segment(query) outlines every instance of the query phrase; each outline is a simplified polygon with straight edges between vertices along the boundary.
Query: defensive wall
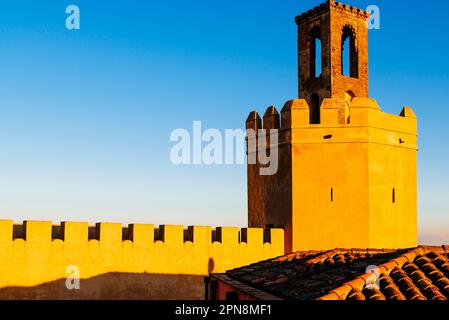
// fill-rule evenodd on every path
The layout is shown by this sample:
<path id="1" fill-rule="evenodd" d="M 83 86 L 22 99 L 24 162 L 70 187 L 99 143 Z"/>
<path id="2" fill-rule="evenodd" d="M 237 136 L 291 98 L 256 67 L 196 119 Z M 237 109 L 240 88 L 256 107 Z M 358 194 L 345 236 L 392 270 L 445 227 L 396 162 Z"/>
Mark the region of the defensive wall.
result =
<path id="1" fill-rule="evenodd" d="M 268 230 L 247 228 L 223 227 L 216 228 L 197 226 L 188 227 L 168 225 L 156 227 L 152 225 L 135 224 L 124 227 L 119 223 L 99 223 L 95 227 L 83 222 L 64 222 L 58 225 L 43 221 L 27 221 L 20 225 L 16 225 L 11 221 L 0 221 L 0 299 L 197 299 L 204 299 L 204 277 L 210 272 L 223 272 L 227 270 L 284 254 L 284 239 L 283 230 L 279 229 Z M 77 267 L 79 271 L 80 290 L 69 290 L 66 286 L 66 280 Z"/>

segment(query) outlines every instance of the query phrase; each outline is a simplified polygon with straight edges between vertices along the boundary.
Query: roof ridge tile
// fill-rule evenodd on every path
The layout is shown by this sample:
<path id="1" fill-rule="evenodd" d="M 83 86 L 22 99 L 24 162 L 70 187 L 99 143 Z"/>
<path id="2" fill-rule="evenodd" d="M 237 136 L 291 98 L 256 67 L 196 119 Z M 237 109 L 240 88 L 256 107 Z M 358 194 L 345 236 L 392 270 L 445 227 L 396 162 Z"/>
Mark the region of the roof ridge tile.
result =
<path id="1" fill-rule="evenodd" d="M 345 300 L 347 296 L 352 290 L 353 289 L 350 285 L 346 284 L 343 285 L 330 291 L 330 293 L 337 295 L 339 300 Z"/>
<path id="2" fill-rule="evenodd" d="M 351 286 L 353 290 L 358 291 L 362 291 L 366 283 L 366 281 L 365 277 L 363 277 L 364 275 L 361 276 L 356 278 L 346 283 L 346 285 L 347 285 Z"/>

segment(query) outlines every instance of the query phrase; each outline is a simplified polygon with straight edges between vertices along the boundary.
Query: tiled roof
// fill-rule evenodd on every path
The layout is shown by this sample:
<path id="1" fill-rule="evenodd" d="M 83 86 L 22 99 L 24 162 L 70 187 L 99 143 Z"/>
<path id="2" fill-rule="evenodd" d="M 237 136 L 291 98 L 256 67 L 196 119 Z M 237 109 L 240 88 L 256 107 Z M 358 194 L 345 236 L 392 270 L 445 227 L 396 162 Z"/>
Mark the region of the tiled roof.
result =
<path id="1" fill-rule="evenodd" d="M 414 249 L 396 250 L 339 249 L 323 252 L 299 252 L 228 271 L 226 275 L 231 278 L 281 298 L 288 299 L 308 300 L 313 299 L 326 300 L 449 300 L 449 246 L 435 247 L 426 247 L 422 246 Z M 377 286 L 371 286 L 372 274 L 366 271 L 371 266 L 376 266 L 378 274 Z"/>

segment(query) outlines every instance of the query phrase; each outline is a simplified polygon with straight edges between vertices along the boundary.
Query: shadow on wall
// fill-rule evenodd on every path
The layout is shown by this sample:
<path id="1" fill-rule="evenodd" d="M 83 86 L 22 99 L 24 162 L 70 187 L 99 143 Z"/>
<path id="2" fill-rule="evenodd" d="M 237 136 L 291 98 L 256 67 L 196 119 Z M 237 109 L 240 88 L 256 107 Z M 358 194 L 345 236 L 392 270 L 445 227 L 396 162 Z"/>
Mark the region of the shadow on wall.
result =
<path id="1" fill-rule="evenodd" d="M 174 275 L 152 274 L 114 273 L 109 273 L 98 276 L 88 279 L 80 280 L 80 290 L 69 290 L 66 286 L 66 279 L 62 279 L 32 287 L 9 287 L 0 289 L 0 299 L 5 300 L 85 300 L 89 299 L 106 300 L 128 300 L 132 299 L 147 300 L 175 300 L 179 299 L 200 300 L 204 300 L 204 277 L 196 275 Z"/>

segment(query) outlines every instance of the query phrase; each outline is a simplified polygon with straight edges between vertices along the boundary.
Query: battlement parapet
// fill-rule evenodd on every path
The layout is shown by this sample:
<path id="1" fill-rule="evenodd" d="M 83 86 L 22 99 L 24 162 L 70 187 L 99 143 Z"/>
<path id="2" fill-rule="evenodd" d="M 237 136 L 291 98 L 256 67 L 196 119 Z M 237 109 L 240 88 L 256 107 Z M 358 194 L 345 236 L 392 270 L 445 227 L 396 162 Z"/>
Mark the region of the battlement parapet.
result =
<path id="1" fill-rule="evenodd" d="M 298 25 L 299 24 L 305 20 L 318 16 L 322 14 L 330 8 L 330 5 L 329 1 L 327 1 L 323 3 L 295 17 L 295 21 Z"/>
<path id="2" fill-rule="evenodd" d="M 367 126 L 379 129 L 393 131 L 410 135 L 417 135 L 417 119 L 413 110 L 409 107 L 404 107 L 398 115 L 391 114 L 383 112 L 375 100 L 370 98 L 354 98 L 350 105 L 350 120 L 349 124 L 355 126 Z"/>
<path id="3" fill-rule="evenodd" d="M 246 123 L 247 128 L 256 130 L 251 133 L 247 133 L 248 149 L 248 154 L 252 154 L 257 151 L 265 151 L 275 146 L 280 146 L 292 143 L 342 143 L 346 142 L 375 143 L 385 144 L 410 149 L 417 149 L 417 119 L 413 110 L 409 107 L 404 107 L 398 115 L 391 114 L 383 112 L 375 100 L 371 98 L 355 97 L 350 103 L 341 98 L 324 98 L 320 107 L 320 124 L 310 124 L 310 109 L 308 103 L 303 99 L 290 100 L 285 103 L 280 116 L 275 107 L 271 106 L 267 109 L 262 120 L 256 111 L 251 112 Z M 270 140 L 270 131 L 279 129 L 278 142 L 277 144 Z"/>
<path id="4" fill-rule="evenodd" d="M 320 124 L 310 124 L 310 109 L 308 103 L 303 99 L 296 99 L 287 101 L 282 109 L 280 117 L 278 112 L 274 106 L 270 106 L 266 111 L 262 120 L 256 110 L 252 111 L 247 119 L 246 124 L 247 129 L 252 129 L 257 130 L 262 129 L 267 130 L 276 129 L 287 130 L 297 128 L 312 127 L 317 128 L 321 127 L 338 126 L 352 127 L 359 126 L 370 126 L 399 131 L 412 134 L 416 134 L 416 116 L 413 110 L 409 107 L 404 107 L 399 115 L 390 114 L 383 112 L 375 100 L 371 98 L 356 97 L 350 103 L 346 103 L 344 99 L 336 98 L 329 98 L 323 99 L 320 108 L 321 119 Z"/>
<path id="5" fill-rule="evenodd" d="M 295 21 L 298 25 L 307 20 L 312 19 L 316 17 L 321 15 L 327 11 L 330 11 L 331 9 L 346 13 L 352 16 L 363 19 L 367 19 L 370 15 L 370 13 L 362 9 L 342 3 L 343 2 L 337 2 L 333 0 L 327 0 L 327 1 L 295 17 Z"/>
<path id="6" fill-rule="evenodd" d="M 98 223 L 94 226 L 89 226 L 88 222 L 63 222 L 59 225 L 54 225 L 49 221 L 26 221 L 22 224 L 15 224 L 9 220 L 0 220 L 0 244 L 21 239 L 28 243 L 43 243 L 60 240 L 68 244 L 85 245 L 89 241 L 97 241 L 101 244 L 114 245 L 120 245 L 121 242 L 128 241 L 138 245 L 147 246 L 159 242 L 167 244 L 180 245 L 186 242 L 205 244 L 219 243 L 237 245 L 241 243 L 259 246 L 266 244 L 275 244 L 282 239 L 283 229 L 260 229 L 229 227 L 220 227 L 214 228 L 206 226 L 191 226 L 187 227 L 176 225 L 163 225 L 156 227 L 150 224 L 131 224 L 126 227 L 119 223 Z"/>
<path id="7" fill-rule="evenodd" d="M 277 110 L 274 106 L 270 106 L 266 111 L 263 117 L 263 129 L 267 130 L 274 129 L 279 129 L 280 127 L 280 118 L 279 114 Z"/>
<path id="8" fill-rule="evenodd" d="M 370 13 L 362 9 L 352 6 L 345 4 L 344 3 L 332 0 L 328 0 L 327 2 L 331 8 L 333 8 L 339 10 L 339 11 L 349 13 L 355 16 L 366 19 L 370 16 Z"/>

